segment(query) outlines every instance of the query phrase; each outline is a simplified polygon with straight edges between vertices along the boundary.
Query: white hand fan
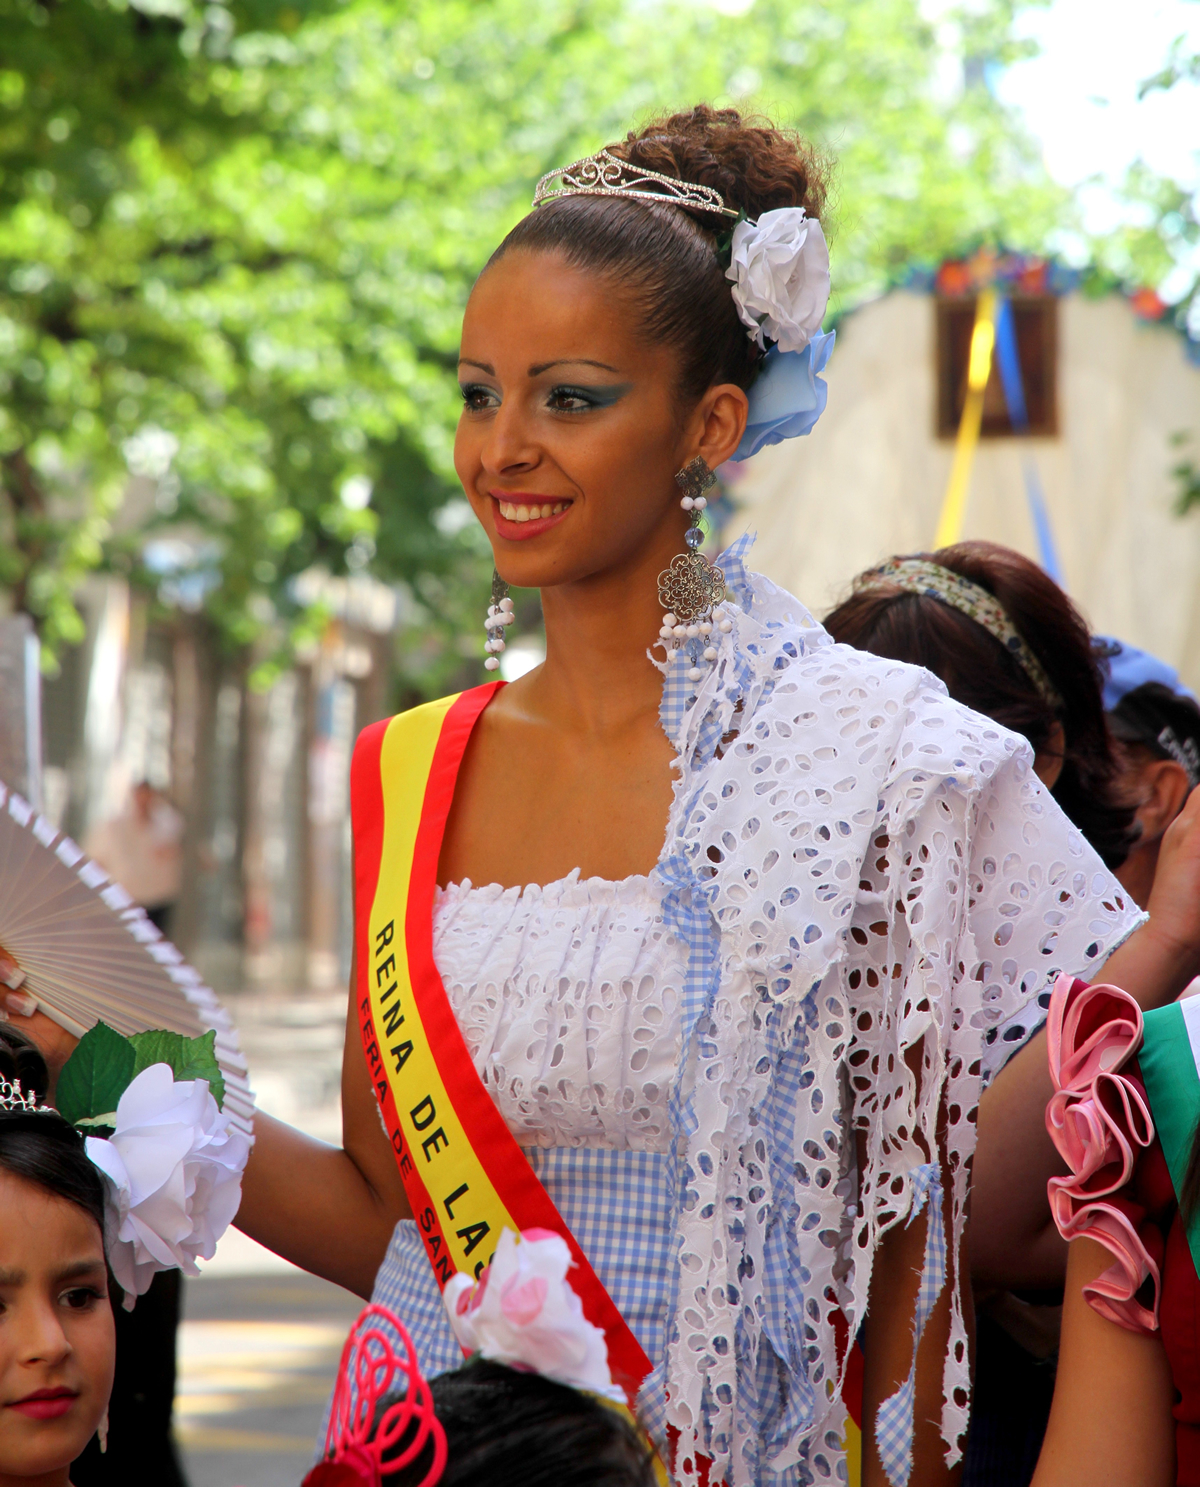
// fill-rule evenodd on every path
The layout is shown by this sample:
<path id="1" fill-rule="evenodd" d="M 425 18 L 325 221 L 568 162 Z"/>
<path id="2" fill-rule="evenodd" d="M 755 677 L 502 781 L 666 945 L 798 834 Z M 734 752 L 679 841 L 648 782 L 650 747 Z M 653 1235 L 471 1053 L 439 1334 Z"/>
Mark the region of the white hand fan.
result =
<path id="1" fill-rule="evenodd" d="M 225 1080 L 225 1107 L 237 1127 L 252 1135 L 254 1100 L 233 1022 L 209 987 L 118 883 L 18 795 L 0 782 L 0 944 L 26 975 L 20 989 L 35 998 L 41 1011 L 78 1038 L 101 1020 L 125 1036 L 158 1027 L 194 1037 L 215 1029 L 215 1052 Z"/>

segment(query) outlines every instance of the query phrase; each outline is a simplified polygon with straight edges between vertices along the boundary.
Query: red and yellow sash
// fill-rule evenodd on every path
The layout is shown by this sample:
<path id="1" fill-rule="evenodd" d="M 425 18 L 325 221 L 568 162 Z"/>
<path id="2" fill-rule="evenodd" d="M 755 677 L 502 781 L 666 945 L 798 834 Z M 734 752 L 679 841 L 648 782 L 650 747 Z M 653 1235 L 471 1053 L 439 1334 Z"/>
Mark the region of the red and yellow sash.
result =
<path id="1" fill-rule="evenodd" d="M 475 1069 L 439 975 L 433 955 L 432 918 L 439 855 L 461 761 L 474 724 L 501 683 L 494 683 L 418 708 L 366 729 L 357 743 L 352 766 L 352 810 L 355 838 L 357 995 L 360 1023 L 368 1066 L 407 1195 L 440 1288 L 459 1270 L 478 1275 L 490 1260 L 501 1231 L 541 1228 L 560 1234 L 570 1246 L 575 1264 L 571 1278 L 589 1320 L 606 1332 L 610 1370 L 632 1404 L 651 1363 L 528 1163 Z"/>
<path id="2" fill-rule="evenodd" d="M 611 1376 L 625 1391 L 631 1408 L 651 1363 L 522 1152 L 474 1067 L 438 972 L 433 953 L 433 904 L 441 846 L 463 755 L 477 719 L 502 683 L 496 682 L 418 708 L 366 728 L 357 742 L 350 777 L 355 848 L 356 925 L 355 936 L 358 1012 L 367 1065 L 409 1202 L 440 1289 L 458 1270 L 477 1275 L 488 1265 L 501 1231 L 542 1228 L 562 1235 L 573 1253 L 572 1282 L 589 1320 L 605 1332 Z M 707 1481 L 707 1462 L 699 1461 L 701 1481 Z"/>

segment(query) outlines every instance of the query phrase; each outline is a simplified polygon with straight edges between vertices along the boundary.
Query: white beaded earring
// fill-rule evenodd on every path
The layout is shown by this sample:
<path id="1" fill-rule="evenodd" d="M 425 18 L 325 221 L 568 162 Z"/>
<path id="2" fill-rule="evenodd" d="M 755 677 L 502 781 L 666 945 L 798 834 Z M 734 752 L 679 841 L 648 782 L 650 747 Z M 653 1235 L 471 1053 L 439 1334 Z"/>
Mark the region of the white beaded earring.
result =
<path id="1" fill-rule="evenodd" d="M 103 1454 L 107 1452 L 107 1444 L 109 1429 L 109 1414 L 107 1406 L 97 1428 L 97 1433 L 100 1453 Z"/>
<path id="2" fill-rule="evenodd" d="M 505 650 L 505 632 L 507 627 L 515 622 L 514 606 L 509 594 L 509 586 L 494 569 L 492 589 L 492 602 L 489 606 L 485 626 L 487 637 L 485 648 L 487 655 L 484 665 L 486 670 L 495 671 L 500 667 L 499 655 Z"/>
<path id="3" fill-rule="evenodd" d="M 702 456 L 695 457 L 673 477 L 683 493 L 680 504 L 692 517 L 692 523 L 685 533 L 686 552 L 673 559 L 669 567 L 659 575 L 659 599 L 666 609 L 659 637 L 665 643 L 667 664 L 688 663 L 687 678 L 695 683 L 702 680 L 706 671 L 701 662 L 711 665 L 718 657 L 714 633 L 730 633 L 733 627 L 724 610 L 719 607 L 727 592 L 723 573 L 699 552 L 705 536 L 700 523 L 708 502 L 704 493 L 715 484 L 717 478 Z"/>

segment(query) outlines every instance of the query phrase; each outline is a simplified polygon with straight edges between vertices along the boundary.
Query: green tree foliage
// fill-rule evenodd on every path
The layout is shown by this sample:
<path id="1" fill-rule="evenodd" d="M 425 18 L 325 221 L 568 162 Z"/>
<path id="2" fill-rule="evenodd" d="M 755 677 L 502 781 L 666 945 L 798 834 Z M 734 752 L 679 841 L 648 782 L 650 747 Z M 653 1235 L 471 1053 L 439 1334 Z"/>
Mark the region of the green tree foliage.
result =
<path id="1" fill-rule="evenodd" d="M 1189 329 L 1194 340 L 1200 337 L 1200 256 L 1200 199 L 1194 179 L 1186 183 L 1158 173 L 1139 160 L 1130 168 L 1117 194 L 1126 209 L 1123 222 L 1094 245 L 1098 267 L 1111 279 L 1131 287 L 1169 285 L 1173 319 L 1180 330 Z M 1161 69 L 1140 85 L 1138 99 L 1184 87 L 1193 90 L 1200 81 L 1200 54 L 1190 49 L 1184 36 L 1176 38 Z"/>
<path id="2" fill-rule="evenodd" d="M 37 618 L 48 652 L 80 633 L 70 596 L 85 570 L 106 562 L 182 607 L 203 607 L 232 647 L 301 634 L 317 620 L 296 604 L 291 579 L 313 564 L 407 583 L 425 628 L 406 663 L 433 684 L 459 660 L 454 636 L 480 606 L 487 560 L 453 481 L 454 360 L 461 310 L 473 278 L 546 169 L 600 145 L 651 112 L 704 98 L 761 107 L 817 140 L 839 161 L 833 226 L 835 287 L 842 306 L 878 289 L 903 265 L 987 238 L 1036 248 L 1065 211 L 1027 144 L 985 85 L 989 70 L 1017 54 L 1010 32 L 1018 0 L 976 0 L 928 24 L 916 0 L 762 0 L 737 17 L 689 0 L 345 0 L 293 8 L 262 0 L 192 6 L 191 0 L 0 0 L 0 582 Z"/>
<path id="3" fill-rule="evenodd" d="M 1170 285 L 1170 316 L 1179 330 L 1200 342 L 1200 196 L 1194 181 L 1184 183 L 1159 174 L 1139 160 L 1128 173 L 1121 194 L 1130 211 L 1128 219 L 1099 245 L 1098 257 L 1113 276 L 1131 284 Z M 1176 38 L 1161 69 L 1142 83 L 1138 98 L 1200 84 L 1200 53 L 1190 48 L 1185 37 Z M 1177 490 L 1175 510 L 1180 517 L 1200 506 L 1200 467 L 1195 456 L 1195 431 L 1182 431 L 1171 441 L 1180 454 L 1171 471 Z"/>

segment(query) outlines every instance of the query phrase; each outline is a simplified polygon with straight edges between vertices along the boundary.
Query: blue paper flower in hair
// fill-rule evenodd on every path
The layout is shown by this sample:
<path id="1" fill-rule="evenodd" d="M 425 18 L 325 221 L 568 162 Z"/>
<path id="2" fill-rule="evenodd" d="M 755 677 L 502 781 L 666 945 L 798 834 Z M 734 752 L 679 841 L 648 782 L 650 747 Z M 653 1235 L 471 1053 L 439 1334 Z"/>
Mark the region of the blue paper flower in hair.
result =
<path id="1" fill-rule="evenodd" d="M 784 353 L 772 345 L 750 390 L 748 420 L 744 435 L 733 457 L 736 461 L 748 459 L 766 446 L 809 433 L 825 409 L 828 391 L 826 383 L 818 374 L 824 370 L 835 341 L 835 333 L 817 331 L 802 351 Z"/>

